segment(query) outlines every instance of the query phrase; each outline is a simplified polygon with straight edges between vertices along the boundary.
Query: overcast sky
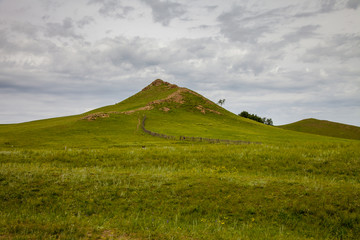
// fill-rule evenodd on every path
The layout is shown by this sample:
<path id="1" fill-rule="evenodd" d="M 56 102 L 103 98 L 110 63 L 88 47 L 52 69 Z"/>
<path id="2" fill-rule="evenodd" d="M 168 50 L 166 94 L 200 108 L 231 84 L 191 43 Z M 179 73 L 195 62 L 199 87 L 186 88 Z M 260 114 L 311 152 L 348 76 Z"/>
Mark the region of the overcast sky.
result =
<path id="1" fill-rule="evenodd" d="M 275 125 L 285 124 L 310 117 L 360 126 L 360 0 L 162 0 L 0 0 L 0 123 L 14 123 L 46 118 L 77 114 L 99 107 L 116 103 L 136 93 L 157 78 L 194 90 L 215 102 L 221 99 L 226 99 L 224 107 L 237 114 L 244 110 L 273 119 Z"/>

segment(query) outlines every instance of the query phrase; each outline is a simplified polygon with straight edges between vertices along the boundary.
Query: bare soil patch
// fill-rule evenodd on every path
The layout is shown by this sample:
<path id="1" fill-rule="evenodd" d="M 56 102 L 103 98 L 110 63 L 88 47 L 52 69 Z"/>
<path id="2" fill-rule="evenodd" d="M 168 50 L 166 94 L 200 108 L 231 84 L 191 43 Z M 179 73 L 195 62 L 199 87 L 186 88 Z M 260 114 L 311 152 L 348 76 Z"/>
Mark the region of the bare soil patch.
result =
<path id="1" fill-rule="evenodd" d="M 138 111 L 150 110 L 153 109 L 153 106 L 147 105 L 148 106 L 138 108 L 133 110 L 122 112 L 121 113 L 129 115 L 134 113 Z"/>
<path id="2" fill-rule="evenodd" d="M 170 108 L 164 107 L 159 110 L 166 112 L 167 112 L 171 110 Z"/>
<path id="3" fill-rule="evenodd" d="M 220 115 L 221 113 L 215 110 L 214 110 L 207 108 L 206 108 L 201 105 L 199 105 L 195 108 L 201 111 L 201 113 L 206 114 L 207 110 L 209 112 L 217 113 L 216 114 Z"/>
<path id="4" fill-rule="evenodd" d="M 99 118 L 106 118 L 110 116 L 109 113 L 108 113 L 98 112 L 100 113 L 96 113 L 90 114 L 80 119 L 84 120 L 93 121 Z"/>

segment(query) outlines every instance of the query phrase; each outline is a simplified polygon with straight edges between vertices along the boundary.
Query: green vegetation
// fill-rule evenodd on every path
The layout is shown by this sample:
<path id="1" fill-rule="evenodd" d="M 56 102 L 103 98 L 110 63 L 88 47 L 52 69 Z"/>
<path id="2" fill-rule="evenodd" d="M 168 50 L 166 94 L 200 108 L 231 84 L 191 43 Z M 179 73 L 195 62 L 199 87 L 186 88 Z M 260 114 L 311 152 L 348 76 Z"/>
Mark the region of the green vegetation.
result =
<path id="1" fill-rule="evenodd" d="M 244 111 L 239 114 L 238 115 L 245 118 L 251 119 L 258 122 L 268 125 L 273 125 L 273 122 L 271 118 L 264 118 L 266 117 L 262 118 L 260 117 L 255 114 L 250 114 L 246 111 Z"/>
<path id="2" fill-rule="evenodd" d="M 118 104 L 98 109 L 82 115 L 51 119 L 20 124 L 0 125 L 0 239 L 231 239 L 356 239 L 360 234 L 360 141 L 334 138 L 284 130 L 245 119 L 229 112 L 199 95 L 187 90 L 182 90 L 158 81 L 143 91 Z M 146 128 L 156 132 L 177 136 L 183 135 L 235 140 L 259 141 L 263 144 L 229 145 L 167 140 L 150 136 L 141 131 L 140 121 L 146 113 Z M 98 112 L 105 114 L 91 121 L 82 118 Z M 147 110 L 127 112 L 148 106 Z M 160 99 L 168 100 L 150 103 Z"/>
<path id="3" fill-rule="evenodd" d="M 311 118 L 312 119 L 306 119 L 293 123 L 285 125 L 278 126 L 283 129 L 295 131 L 315 134 L 320 135 L 335 137 L 339 138 L 354 139 L 360 140 L 360 127 L 349 125 L 333 122 L 323 120 L 319 120 Z"/>

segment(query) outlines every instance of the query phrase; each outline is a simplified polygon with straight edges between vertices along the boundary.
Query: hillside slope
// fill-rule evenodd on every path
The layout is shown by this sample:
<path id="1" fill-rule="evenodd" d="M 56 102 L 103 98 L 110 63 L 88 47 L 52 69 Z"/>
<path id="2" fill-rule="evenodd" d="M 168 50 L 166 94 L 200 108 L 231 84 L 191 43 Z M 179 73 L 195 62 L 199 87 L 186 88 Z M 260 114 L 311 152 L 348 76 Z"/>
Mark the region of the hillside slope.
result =
<path id="1" fill-rule="evenodd" d="M 335 137 L 349 139 L 355 139 L 360 140 L 360 127 L 349 125 L 333 122 L 329 121 L 310 118 L 311 119 L 306 119 L 293 123 L 285 125 L 278 126 L 283 129 L 301 132 L 314 134 Z"/>
<path id="2" fill-rule="evenodd" d="M 0 125 L 0 239 L 195 239 L 202 240 L 265 239 L 357 239 L 360 234 L 360 141 L 322 136 L 286 130 L 245 119 L 227 111 L 194 91 L 157 80 L 140 92 L 117 104 L 103 107 L 80 115 L 16 124 Z M 262 142 L 264 144 L 212 144 L 205 142 L 170 140 L 152 136 L 141 130 L 141 119 L 146 115 L 146 128 L 155 132 L 175 136 L 198 136 L 219 139 L 229 139 Z"/>
<path id="3" fill-rule="evenodd" d="M 175 136 L 185 136 L 247 141 L 268 143 L 281 142 L 290 142 L 307 140 L 316 141 L 320 139 L 327 140 L 322 137 L 289 131 L 258 123 L 238 116 L 228 111 L 195 92 L 157 79 L 138 93 L 119 103 L 99 108 L 83 114 L 73 116 L 49 119 L 18 124 L 0 125 L 0 147 L 7 148 L 21 147 L 52 148 L 62 149 L 67 148 L 90 148 L 117 147 L 133 145 L 154 144 L 167 141 L 145 134 L 140 127 L 141 120 L 146 114 L 147 118 L 146 124 L 147 129 L 160 133 Z"/>

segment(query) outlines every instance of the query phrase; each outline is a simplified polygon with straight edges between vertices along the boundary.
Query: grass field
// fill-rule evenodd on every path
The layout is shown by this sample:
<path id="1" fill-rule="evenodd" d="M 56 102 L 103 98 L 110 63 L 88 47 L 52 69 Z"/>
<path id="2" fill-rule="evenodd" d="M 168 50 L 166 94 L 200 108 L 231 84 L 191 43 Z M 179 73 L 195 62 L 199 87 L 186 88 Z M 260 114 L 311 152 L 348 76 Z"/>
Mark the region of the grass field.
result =
<path id="1" fill-rule="evenodd" d="M 18 124 L 0 125 L 0 239 L 358 239 L 360 232 L 360 141 L 343 139 L 289 131 L 261 124 L 235 115 L 190 92 L 181 92 L 182 99 L 165 101 L 155 104 L 153 109 L 125 114 L 120 112 L 138 109 L 149 103 L 176 93 L 177 89 L 160 84 L 139 93 L 121 103 L 99 109 L 80 115 Z M 167 140 L 150 136 L 141 131 L 140 121 L 146 113 L 146 128 L 156 132 L 177 136 L 184 135 L 236 140 L 259 141 L 263 144 L 229 145 Z M 87 121 L 80 118 L 97 112 L 110 113 L 108 117 Z M 208 110 L 203 113 L 198 109 L 199 105 Z"/>

